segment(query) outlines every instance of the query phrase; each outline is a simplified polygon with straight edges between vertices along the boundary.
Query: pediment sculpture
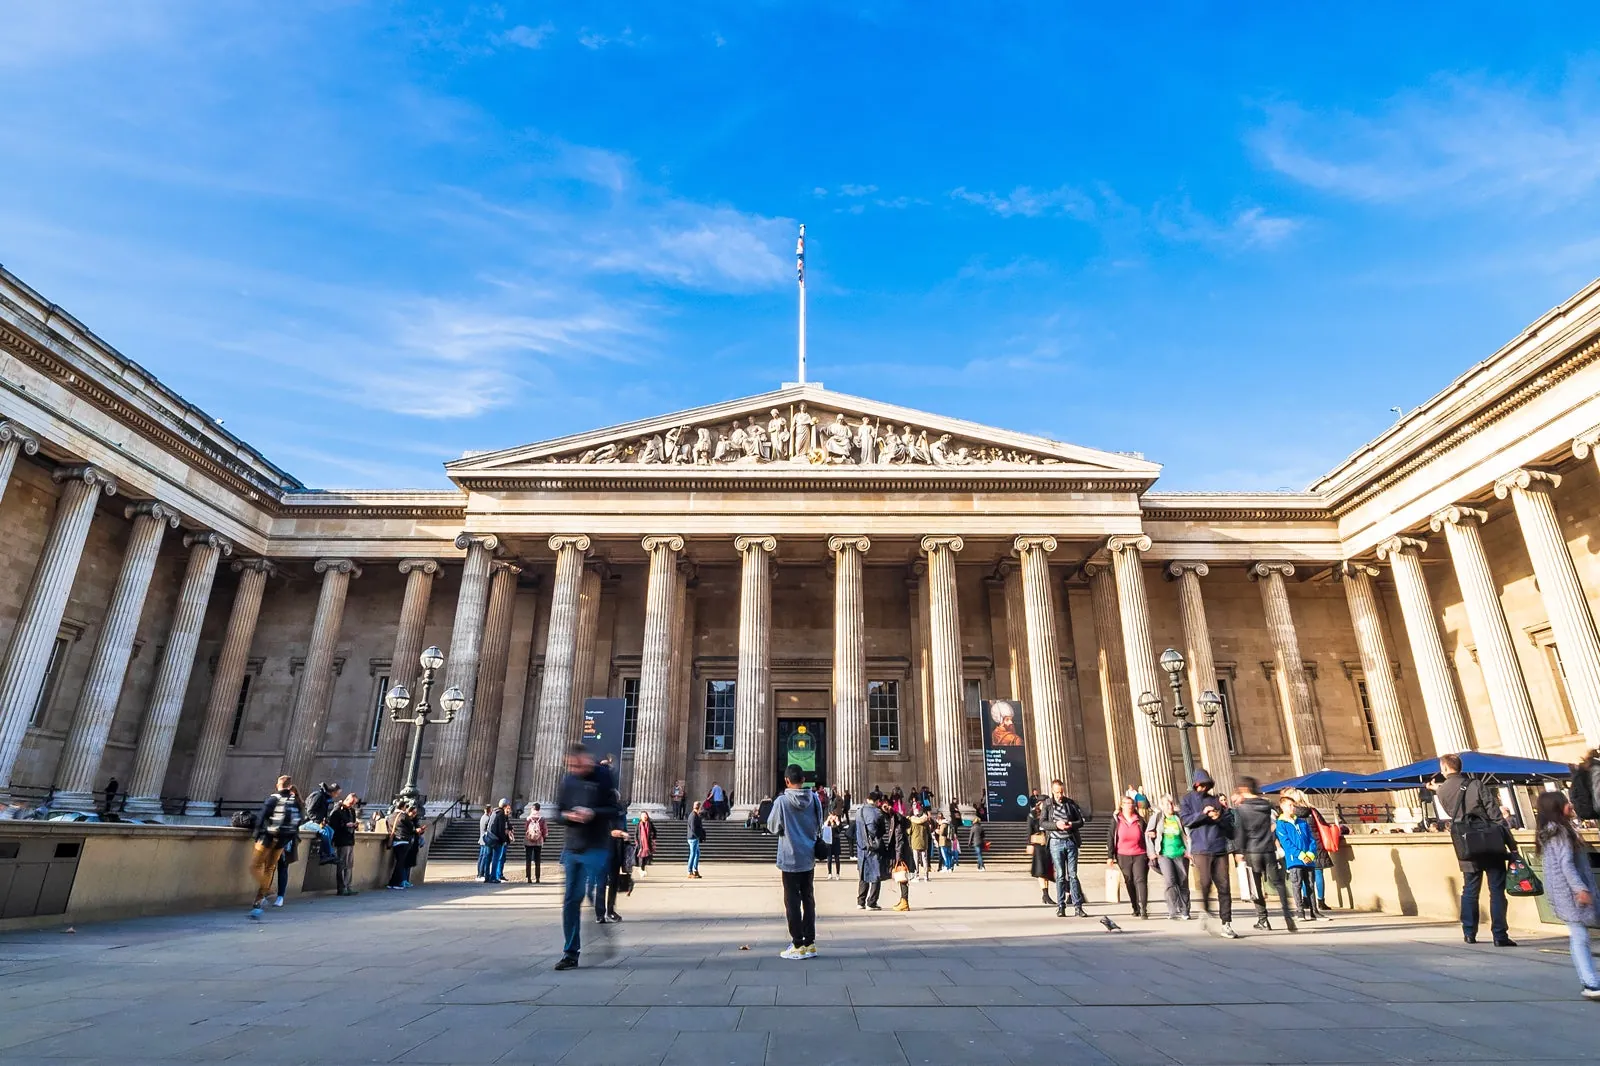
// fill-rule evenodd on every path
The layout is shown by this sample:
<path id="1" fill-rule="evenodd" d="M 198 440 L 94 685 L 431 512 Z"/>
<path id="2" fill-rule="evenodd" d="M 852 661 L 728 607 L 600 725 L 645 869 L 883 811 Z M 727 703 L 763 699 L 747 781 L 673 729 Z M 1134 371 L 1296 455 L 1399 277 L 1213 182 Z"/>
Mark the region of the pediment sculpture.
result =
<path id="1" fill-rule="evenodd" d="M 952 434 L 861 415 L 854 419 L 839 411 L 813 411 L 803 401 L 786 413 L 774 407 L 764 421 L 755 414 L 709 425 L 682 424 L 630 440 L 611 441 L 568 454 L 548 457 L 544 462 L 589 465 L 755 466 L 767 464 L 960 467 L 976 465 L 1054 465 L 1062 460 L 956 438 Z"/>

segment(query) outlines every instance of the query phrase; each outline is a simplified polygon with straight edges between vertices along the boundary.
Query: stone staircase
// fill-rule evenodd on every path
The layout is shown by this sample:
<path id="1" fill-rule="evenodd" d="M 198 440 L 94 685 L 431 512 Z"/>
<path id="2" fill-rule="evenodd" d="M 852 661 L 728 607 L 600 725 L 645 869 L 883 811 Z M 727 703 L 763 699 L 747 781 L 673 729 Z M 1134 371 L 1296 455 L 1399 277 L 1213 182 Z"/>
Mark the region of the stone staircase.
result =
<path id="1" fill-rule="evenodd" d="M 776 850 L 776 837 L 744 828 L 742 821 L 706 821 L 706 838 L 700 851 L 703 863 L 774 863 Z M 985 863 L 1008 867 L 1026 868 L 1030 863 L 1025 822 L 989 822 Z M 477 861 L 478 818 L 452 819 L 429 846 L 432 861 Z M 654 864 L 684 865 L 688 853 L 685 822 L 657 819 L 657 846 Z M 1105 820 L 1095 820 L 1085 828 L 1079 868 L 1106 861 Z M 551 862 L 560 854 L 564 837 L 564 826 L 552 821 L 544 851 Z M 513 826 L 512 859 L 519 859 L 523 823 L 518 819 Z M 847 835 L 842 852 L 846 859 L 853 859 L 853 843 Z M 963 861 L 971 862 L 971 856 L 964 853 Z"/>

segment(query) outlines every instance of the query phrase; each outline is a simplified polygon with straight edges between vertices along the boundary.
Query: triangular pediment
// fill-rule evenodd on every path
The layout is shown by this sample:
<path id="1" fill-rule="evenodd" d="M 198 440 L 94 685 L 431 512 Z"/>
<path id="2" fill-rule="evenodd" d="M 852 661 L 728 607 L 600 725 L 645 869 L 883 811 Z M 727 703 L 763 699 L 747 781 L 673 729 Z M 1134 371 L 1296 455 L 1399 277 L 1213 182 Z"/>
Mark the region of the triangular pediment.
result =
<path id="1" fill-rule="evenodd" d="M 576 470 L 714 469 L 756 472 L 867 469 L 883 472 L 932 470 L 1070 472 L 1155 479 L 1161 467 L 1140 457 L 1081 447 L 804 385 L 504 450 L 471 455 L 446 465 L 452 477 L 479 476 L 560 467 Z"/>

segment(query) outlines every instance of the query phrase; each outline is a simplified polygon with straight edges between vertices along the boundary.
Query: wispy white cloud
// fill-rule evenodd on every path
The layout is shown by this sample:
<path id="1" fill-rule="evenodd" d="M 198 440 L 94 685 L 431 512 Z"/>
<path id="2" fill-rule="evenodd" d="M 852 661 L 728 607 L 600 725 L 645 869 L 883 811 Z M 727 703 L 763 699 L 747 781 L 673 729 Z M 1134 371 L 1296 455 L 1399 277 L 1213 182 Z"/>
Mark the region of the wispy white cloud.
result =
<path id="1" fill-rule="evenodd" d="M 1509 199 L 1544 209 L 1569 204 L 1593 195 L 1600 184 L 1600 94 L 1593 67 L 1581 67 L 1553 94 L 1528 86 L 1446 75 L 1425 86 L 1395 95 L 1371 113 L 1281 105 L 1268 109 L 1266 124 L 1252 136 L 1252 144 L 1269 166 L 1304 184 L 1335 195 L 1370 202 L 1424 201 L 1432 203 L 1472 204 Z"/>
<path id="2" fill-rule="evenodd" d="M 953 189 L 950 194 L 953 199 L 982 207 L 1004 218 L 1018 217 L 1029 218 L 1051 215 L 1059 215 L 1087 222 L 1096 219 L 1095 201 L 1088 195 L 1067 184 L 1053 189 L 1039 190 L 1020 184 L 1009 193 L 1002 195 L 992 192 L 970 190 L 964 186 Z"/>
<path id="3" fill-rule="evenodd" d="M 1188 199 L 1172 204 L 1161 204 L 1153 211 L 1151 221 L 1156 231 L 1169 240 L 1199 244 L 1221 250 L 1247 250 L 1269 248 L 1281 244 L 1302 227 L 1300 220 L 1287 216 L 1271 214 L 1259 205 L 1241 208 L 1220 219 L 1206 215 L 1194 209 Z"/>
<path id="4" fill-rule="evenodd" d="M 527 49 L 539 49 L 555 31 L 554 23 L 545 22 L 535 26 L 519 24 L 493 36 L 496 43 L 508 44 Z"/>
<path id="5" fill-rule="evenodd" d="M 832 189 L 820 185 L 813 189 L 813 196 L 821 201 L 831 197 L 839 204 L 833 210 L 838 213 L 863 214 L 869 207 L 893 210 L 900 210 L 916 206 L 929 206 L 928 200 L 904 194 L 892 196 L 886 195 L 877 195 L 880 191 L 876 184 L 844 183 Z"/>

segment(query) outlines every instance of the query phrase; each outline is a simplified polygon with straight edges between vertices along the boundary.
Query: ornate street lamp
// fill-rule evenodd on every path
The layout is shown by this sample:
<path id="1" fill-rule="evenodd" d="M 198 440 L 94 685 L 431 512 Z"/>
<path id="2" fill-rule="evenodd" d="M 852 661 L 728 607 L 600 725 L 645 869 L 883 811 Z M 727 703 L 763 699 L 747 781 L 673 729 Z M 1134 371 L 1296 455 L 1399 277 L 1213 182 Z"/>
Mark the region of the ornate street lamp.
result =
<path id="1" fill-rule="evenodd" d="M 421 691 L 414 716 L 403 716 L 412 703 L 412 697 L 404 685 L 396 684 L 386 695 L 385 702 L 395 723 L 415 726 L 409 751 L 404 785 L 395 800 L 420 801 L 417 780 L 425 730 L 430 725 L 445 725 L 450 723 L 465 704 L 465 696 L 458 686 L 450 686 L 440 695 L 440 707 L 444 716 L 431 719 L 430 693 L 436 673 L 444 664 L 445 657 L 437 646 L 429 646 L 418 659 L 423 670 L 419 679 Z"/>
<path id="2" fill-rule="evenodd" d="M 1212 727 L 1222 706 L 1220 697 L 1209 689 L 1200 695 L 1200 719 L 1191 719 L 1189 709 L 1183 704 L 1182 689 L 1185 662 L 1182 655 L 1174 649 L 1169 648 L 1160 656 L 1159 665 L 1167 672 L 1174 702 L 1172 711 L 1173 723 L 1161 722 L 1160 715 L 1164 702 L 1158 694 L 1147 691 L 1141 695 L 1138 705 L 1149 717 L 1153 725 L 1159 728 L 1178 730 L 1180 738 L 1185 769 L 1185 787 L 1192 781 L 1195 769 L 1193 750 L 1189 734 L 1192 729 Z"/>

